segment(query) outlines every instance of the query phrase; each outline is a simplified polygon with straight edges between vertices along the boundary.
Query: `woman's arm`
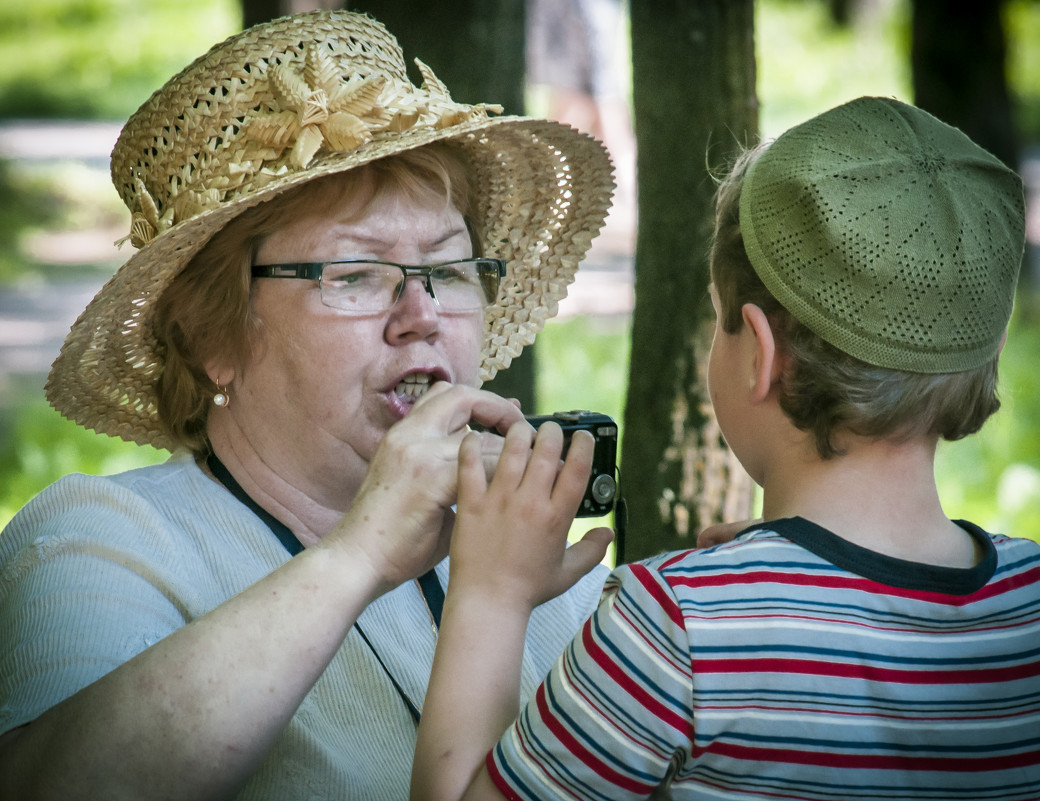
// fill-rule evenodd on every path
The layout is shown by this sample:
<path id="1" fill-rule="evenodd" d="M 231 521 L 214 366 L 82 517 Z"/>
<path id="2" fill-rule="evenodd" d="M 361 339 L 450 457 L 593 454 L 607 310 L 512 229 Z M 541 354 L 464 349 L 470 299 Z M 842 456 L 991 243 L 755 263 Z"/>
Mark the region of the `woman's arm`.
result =
<path id="1" fill-rule="evenodd" d="M 249 776 L 331 658 L 375 590 L 374 574 L 359 561 L 352 565 L 345 554 L 310 548 L 223 605 L 179 630 L 40 716 L 0 749 L 0 798 L 217 798 L 231 795 Z"/>
<path id="2" fill-rule="evenodd" d="M 332 658 L 364 608 L 379 595 L 420 574 L 445 555 L 447 540 L 443 498 L 454 502 L 458 446 L 468 419 L 475 415 L 491 427 L 499 419 L 523 419 L 514 405 L 483 392 L 437 392 L 435 399 L 397 425 L 410 430 L 385 437 L 365 485 L 340 523 L 316 547 L 309 548 L 237 595 L 167 637 L 0 741 L 0 798 L 115 799 L 177 798 L 196 799 L 229 797 L 247 780 Z M 413 443 L 420 434 L 428 441 L 419 449 Z"/>
<path id="3" fill-rule="evenodd" d="M 575 433 L 564 467 L 559 468 L 563 432 L 552 423 L 541 426 L 531 452 L 532 431 L 519 425 L 509 430 L 494 479 L 487 485 L 475 441 L 467 438 L 460 452 L 458 513 L 452 537 L 451 576 L 431 679 L 419 729 L 411 792 L 412 801 L 425 801 L 498 796 L 482 766 L 486 754 L 517 715 L 523 638 L 533 608 L 564 591 L 602 559 L 612 535 L 609 529 L 597 528 L 572 548 L 566 546 L 567 533 L 588 481 L 594 443 L 586 432 Z"/>

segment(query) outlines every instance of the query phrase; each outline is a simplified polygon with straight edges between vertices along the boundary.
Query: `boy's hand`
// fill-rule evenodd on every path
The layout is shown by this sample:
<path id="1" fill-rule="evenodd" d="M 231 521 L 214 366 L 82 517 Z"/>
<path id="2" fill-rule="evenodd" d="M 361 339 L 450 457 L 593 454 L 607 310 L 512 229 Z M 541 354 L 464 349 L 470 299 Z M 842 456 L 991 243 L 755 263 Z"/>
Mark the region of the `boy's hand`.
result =
<path id="1" fill-rule="evenodd" d="M 697 548 L 706 548 L 732 541 L 736 535 L 753 524 L 762 522 L 761 517 L 756 519 L 716 524 L 708 527 L 699 532 L 697 539 Z"/>
<path id="2" fill-rule="evenodd" d="M 529 610 L 565 591 L 601 560 L 614 534 L 609 528 L 602 527 L 591 530 L 577 544 L 567 548 L 567 535 L 589 481 L 595 439 L 586 431 L 575 432 L 565 462 L 559 463 L 563 442 L 562 429 L 552 421 L 541 426 L 536 433 L 527 422 L 515 423 L 507 433 L 494 477 L 489 484 L 482 460 L 479 439 L 468 434 L 460 448 L 457 516 L 451 542 L 451 590 L 458 592 L 476 592 L 498 603 L 518 603 Z"/>

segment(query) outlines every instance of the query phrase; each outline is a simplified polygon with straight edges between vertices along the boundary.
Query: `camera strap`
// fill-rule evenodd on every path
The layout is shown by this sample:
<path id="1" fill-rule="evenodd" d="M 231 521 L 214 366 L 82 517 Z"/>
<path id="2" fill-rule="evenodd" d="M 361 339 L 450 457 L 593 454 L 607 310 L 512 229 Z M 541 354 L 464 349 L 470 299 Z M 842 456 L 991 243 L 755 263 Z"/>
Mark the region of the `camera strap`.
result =
<path id="1" fill-rule="evenodd" d="M 215 454 L 211 452 L 205 463 L 213 475 L 222 484 L 244 505 L 260 518 L 269 528 L 290 555 L 295 556 L 305 548 L 288 527 L 260 506 L 248 495 Z M 431 569 L 418 578 L 417 582 L 421 590 L 435 629 L 439 629 L 445 596 L 435 571 Z M 353 626 L 374 656 L 408 710 L 417 726 L 422 715 L 414 702 L 410 699 L 387 666 L 374 646 L 357 621 Z"/>

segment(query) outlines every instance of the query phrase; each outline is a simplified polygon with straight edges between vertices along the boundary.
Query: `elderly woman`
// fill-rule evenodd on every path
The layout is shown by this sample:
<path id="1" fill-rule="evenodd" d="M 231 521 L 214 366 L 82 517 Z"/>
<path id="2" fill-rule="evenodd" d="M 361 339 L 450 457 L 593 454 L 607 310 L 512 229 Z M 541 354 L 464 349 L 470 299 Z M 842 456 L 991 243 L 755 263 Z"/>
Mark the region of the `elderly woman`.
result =
<path id="1" fill-rule="evenodd" d="M 174 451 L 167 463 L 111 477 L 67 476 L 27 505 L 0 536 L 0 798 L 404 798 L 434 647 L 456 491 L 458 450 L 471 422 L 482 425 L 482 452 L 491 470 L 507 429 L 523 419 L 516 404 L 477 388 L 528 344 L 556 307 L 606 213 L 612 186 L 609 161 L 599 142 L 553 122 L 489 115 L 490 107 L 457 105 L 427 67 L 421 89 L 409 84 L 397 42 L 373 19 L 344 12 L 316 12 L 259 26 L 218 45 L 165 85 L 128 121 L 112 155 L 113 181 L 133 213 L 131 240 L 140 249 L 99 293 L 73 328 L 48 380 L 48 398 L 61 413 L 93 430 Z M 528 631 L 523 667 L 525 692 L 532 690 L 594 606 L 604 577 L 597 570 L 538 611 Z"/>

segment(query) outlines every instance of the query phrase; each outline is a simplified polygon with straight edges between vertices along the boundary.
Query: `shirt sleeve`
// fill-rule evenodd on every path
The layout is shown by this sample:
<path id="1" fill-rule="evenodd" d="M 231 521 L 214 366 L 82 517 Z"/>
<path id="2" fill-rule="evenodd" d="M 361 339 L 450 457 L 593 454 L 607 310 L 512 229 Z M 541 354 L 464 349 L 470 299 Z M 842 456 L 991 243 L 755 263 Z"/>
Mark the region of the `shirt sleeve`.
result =
<path id="1" fill-rule="evenodd" d="M 148 520 L 111 496 L 85 501 L 72 512 L 19 517 L 3 534 L 11 551 L 8 558 L 0 561 L 0 733 L 35 720 L 40 714 L 117 667 L 184 624 L 186 614 L 169 592 L 163 575 L 162 558 L 144 559 L 124 544 L 134 536 L 147 541 Z"/>
<path id="2" fill-rule="evenodd" d="M 642 563 L 617 568 L 608 579 L 600 605 L 580 631 L 497 746 L 488 754 L 487 767 L 495 784 L 510 799 L 578 798 L 611 800 L 647 798 L 691 752 L 693 738 L 692 683 L 688 639 L 680 607 L 670 587 L 656 570 Z"/>

